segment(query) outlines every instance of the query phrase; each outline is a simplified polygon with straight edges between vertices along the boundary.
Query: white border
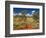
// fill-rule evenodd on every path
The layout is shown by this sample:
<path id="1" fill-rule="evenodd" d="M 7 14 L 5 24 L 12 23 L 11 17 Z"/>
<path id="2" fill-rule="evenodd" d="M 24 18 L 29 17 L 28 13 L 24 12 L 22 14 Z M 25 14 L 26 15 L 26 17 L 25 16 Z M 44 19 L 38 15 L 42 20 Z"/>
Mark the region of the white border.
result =
<path id="1" fill-rule="evenodd" d="M 17 34 L 28 33 L 38 33 L 42 32 L 42 17 L 43 13 L 42 10 L 42 6 L 38 6 L 32 5 L 22 5 L 14 4 L 10 4 L 10 34 Z M 29 30 L 13 30 L 13 8 L 36 8 L 40 9 L 40 29 L 36 29 L 34 30 L 35 29 Z"/>

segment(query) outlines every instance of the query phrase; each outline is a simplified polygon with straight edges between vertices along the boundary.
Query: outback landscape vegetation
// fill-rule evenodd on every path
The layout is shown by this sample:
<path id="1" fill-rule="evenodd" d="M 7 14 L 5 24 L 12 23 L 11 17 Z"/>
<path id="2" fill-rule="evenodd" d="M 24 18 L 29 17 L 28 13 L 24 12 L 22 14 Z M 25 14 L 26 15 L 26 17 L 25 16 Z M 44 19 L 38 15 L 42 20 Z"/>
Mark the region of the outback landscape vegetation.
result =
<path id="1" fill-rule="evenodd" d="M 28 12 L 28 10 L 21 10 L 20 13 L 16 13 L 16 11 L 13 16 L 13 30 L 19 30 L 32 29 L 39 29 L 39 11 L 38 11 L 34 12 L 36 11 L 32 12 L 32 14 L 28 15 L 30 14 L 26 12 Z M 17 9 L 17 11 L 18 11 L 18 10 Z M 30 13 L 31 13 L 31 12 L 30 11 Z"/>

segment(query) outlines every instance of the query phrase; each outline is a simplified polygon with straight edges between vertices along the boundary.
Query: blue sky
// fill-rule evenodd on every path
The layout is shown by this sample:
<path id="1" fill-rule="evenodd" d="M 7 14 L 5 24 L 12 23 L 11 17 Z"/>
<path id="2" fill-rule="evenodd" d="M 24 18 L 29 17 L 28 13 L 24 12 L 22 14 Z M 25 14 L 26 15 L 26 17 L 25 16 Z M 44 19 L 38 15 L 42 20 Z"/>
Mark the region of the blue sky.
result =
<path id="1" fill-rule="evenodd" d="M 39 9 L 33 8 L 32 8 L 13 8 L 13 15 L 15 15 L 21 13 L 21 11 L 26 10 L 27 10 L 27 14 L 31 15 L 34 11 L 34 13 L 39 12 Z"/>

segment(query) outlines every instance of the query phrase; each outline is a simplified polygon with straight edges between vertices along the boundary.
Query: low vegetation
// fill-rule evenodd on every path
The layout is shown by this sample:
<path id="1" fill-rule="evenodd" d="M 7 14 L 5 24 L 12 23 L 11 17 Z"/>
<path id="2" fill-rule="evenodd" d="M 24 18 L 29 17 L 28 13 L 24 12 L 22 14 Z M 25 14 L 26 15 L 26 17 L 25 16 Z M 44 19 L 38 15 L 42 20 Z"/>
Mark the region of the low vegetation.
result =
<path id="1" fill-rule="evenodd" d="M 28 29 L 38 29 L 39 27 L 39 14 L 38 13 L 34 14 L 33 15 L 28 17 L 29 16 L 25 16 L 26 13 L 22 13 L 22 15 L 17 15 L 13 17 L 13 21 L 14 25 L 13 23 L 13 29 L 16 30 Z"/>

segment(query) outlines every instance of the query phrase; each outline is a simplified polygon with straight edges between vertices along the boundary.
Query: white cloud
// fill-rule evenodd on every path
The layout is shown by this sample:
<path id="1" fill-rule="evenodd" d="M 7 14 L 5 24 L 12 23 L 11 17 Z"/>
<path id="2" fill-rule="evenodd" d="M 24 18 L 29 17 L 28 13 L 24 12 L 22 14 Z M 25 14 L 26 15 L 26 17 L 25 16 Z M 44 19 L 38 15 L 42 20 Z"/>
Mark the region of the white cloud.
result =
<path id="1" fill-rule="evenodd" d="M 30 14 L 26 14 L 26 16 L 32 16 Z"/>
<path id="2" fill-rule="evenodd" d="M 33 10 L 32 13 L 33 15 L 35 12 L 35 10 Z"/>
<path id="3" fill-rule="evenodd" d="M 20 12 L 18 15 L 22 15 Z"/>
<path id="4" fill-rule="evenodd" d="M 17 13 L 19 14 L 15 13 L 13 14 L 14 16 L 19 15 L 23 15 L 21 13 Z"/>
<path id="5" fill-rule="evenodd" d="M 34 13 L 36 11 L 34 10 L 31 12 Z"/>

